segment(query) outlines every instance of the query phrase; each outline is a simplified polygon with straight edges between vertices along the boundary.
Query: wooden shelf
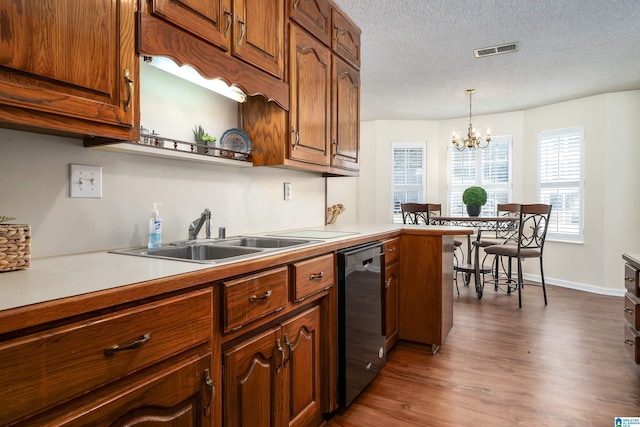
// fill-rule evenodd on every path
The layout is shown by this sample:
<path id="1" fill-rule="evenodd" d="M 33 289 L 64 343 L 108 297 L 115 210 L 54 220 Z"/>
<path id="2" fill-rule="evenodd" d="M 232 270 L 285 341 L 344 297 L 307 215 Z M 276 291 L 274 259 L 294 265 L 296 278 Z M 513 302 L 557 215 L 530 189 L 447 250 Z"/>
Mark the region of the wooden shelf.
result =
<path id="1" fill-rule="evenodd" d="M 91 147 L 104 150 L 155 157 L 167 158 L 186 161 L 203 163 L 216 164 L 235 167 L 252 167 L 251 154 L 222 149 L 218 147 L 206 146 L 194 143 L 185 142 L 157 136 L 153 135 L 142 135 L 142 137 L 154 138 L 152 144 L 146 144 L 130 141 L 120 142 L 112 144 L 96 145 Z M 199 154 L 198 149 L 204 152 Z"/>

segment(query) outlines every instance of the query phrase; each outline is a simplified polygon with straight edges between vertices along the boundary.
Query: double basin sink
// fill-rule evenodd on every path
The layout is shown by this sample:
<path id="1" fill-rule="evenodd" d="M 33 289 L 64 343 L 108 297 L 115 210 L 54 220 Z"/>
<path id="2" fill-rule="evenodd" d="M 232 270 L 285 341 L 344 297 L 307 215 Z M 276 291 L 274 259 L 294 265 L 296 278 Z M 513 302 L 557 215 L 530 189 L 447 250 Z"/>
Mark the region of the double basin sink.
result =
<path id="1" fill-rule="evenodd" d="M 212 263 L 223 260 L 243 258 L 259 253 L 285 248 L 303 245 L 314 242 L 314 240 L 265 237 L 241 237 L 218 240 L 204 239 L 172 243 L 157 249 L 137 248 L 111 251 L 114 253 L 154 258 L 167 259 L 201 263 Z"/>

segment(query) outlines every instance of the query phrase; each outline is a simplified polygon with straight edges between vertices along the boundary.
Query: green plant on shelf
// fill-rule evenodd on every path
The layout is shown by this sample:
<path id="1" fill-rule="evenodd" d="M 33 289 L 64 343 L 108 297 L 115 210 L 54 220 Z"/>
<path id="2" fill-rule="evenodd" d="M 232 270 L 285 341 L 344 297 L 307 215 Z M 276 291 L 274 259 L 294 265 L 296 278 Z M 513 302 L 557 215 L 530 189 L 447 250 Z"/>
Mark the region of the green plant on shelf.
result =
<path id="1" fill-rule="evenodd" d="M 0 215 L 0 223 L 2 223 L 12 221 L 16 219 L 17 218 L 6 216 L 4 216 Z"/>
<path id="2" fill-rule="evenodd" d="M 203 142 L 208 145 L 212 145 L 216 142 L 216 138 L 211 136 L 207 133 L 205 131 L 201 125 L 197 125 L 193 130 L 194 137 L 197 142 Z"/>

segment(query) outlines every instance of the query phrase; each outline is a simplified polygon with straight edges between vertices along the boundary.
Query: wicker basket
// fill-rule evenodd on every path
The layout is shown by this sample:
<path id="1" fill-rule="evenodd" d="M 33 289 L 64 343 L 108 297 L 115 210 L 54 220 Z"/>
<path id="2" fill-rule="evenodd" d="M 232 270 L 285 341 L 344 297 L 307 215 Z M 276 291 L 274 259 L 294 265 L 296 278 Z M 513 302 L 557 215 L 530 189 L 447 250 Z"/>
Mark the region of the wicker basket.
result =
<path id="1" fill-rule="evenodd" d="M 31 240 L 31 229 L 30 225 L 18 224 L 0 224 L 0 272 L 10 271 L 28 268 L 30 264 L 31 250 L 30 246 Z"/>

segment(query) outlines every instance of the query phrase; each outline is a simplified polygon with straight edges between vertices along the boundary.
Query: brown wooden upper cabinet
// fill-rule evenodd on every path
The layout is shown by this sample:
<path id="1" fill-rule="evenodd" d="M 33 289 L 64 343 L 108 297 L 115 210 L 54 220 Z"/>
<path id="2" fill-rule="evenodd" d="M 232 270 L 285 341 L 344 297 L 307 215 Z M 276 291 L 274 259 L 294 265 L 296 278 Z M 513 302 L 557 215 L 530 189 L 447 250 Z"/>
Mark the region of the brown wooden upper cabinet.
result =
<path id="1" fill-rule="evenodd" d="M 332 27 L 331 26 L 331 5 L 328 0 L 288 0 L 289 13 L 290 19 L 296 22 L 306 30 L 327 46 L 331 46 Z"/>
<path id="2" fill-rule="evenodd" d="M 338 57 L 334 55 L 332 69 L 333 80 L 332 85 L 332 145 L 331 162 L 332 166 L 349 169 L 358 170 L 359 166 L 359 136 L 360 122 L 359 118 L 360 104 L 360 79 L 359 72 Z"/>
<path id="3" fill-rule="evenodd" d="M 0 42 L 0 120 L 8 125 L 53 129 L 75 135 L 89 134 L 124 139 L 129 137 L 138 114 L 137 110 L 138 66 L 134 50 L 134 2 L 129 0 L 15 0 L 0 2 L 0 14 L 3 18 Z"/>
<path id="4" fill-rule="evenodd" d="M 361 55 L 360 52 L 360 45 L 361 31 L 353 21 L 338 9 L 332 8 L 332 27 L 333 33 L 331 43 L 332 50 L 358 69 L 360 68 Z"/>
<path id="5" fill-rule="evenodd" d="M 321 165 L 330 165 L 330 148 L 329 144 L 331 128 L 330 118 L 331 88 L 331 52 L 315 39 L 294 25 L 290 27 L 290 56 L 289 60 L 290 86 L 290 131 L 289 158 Z"/>
<path id="6" fill-rule="evenodd" d="M 157 15 L 191 33 L 209 42 L 218 46 L 228 52 L 230 45 L 230 36 L 233 19 L 232 15 L 231 0 L 154 0 L 152 6 L 152 13 Z"/>
<path id="7" fill-rule="evenodd" d="M 153 0 L 152 13 L 176 25 L 190 33 L 229 52 L 234 56 L 279 78 L 283 78 L 284 64 L 284 31 L 285 25 L 284 0 Z"/>

